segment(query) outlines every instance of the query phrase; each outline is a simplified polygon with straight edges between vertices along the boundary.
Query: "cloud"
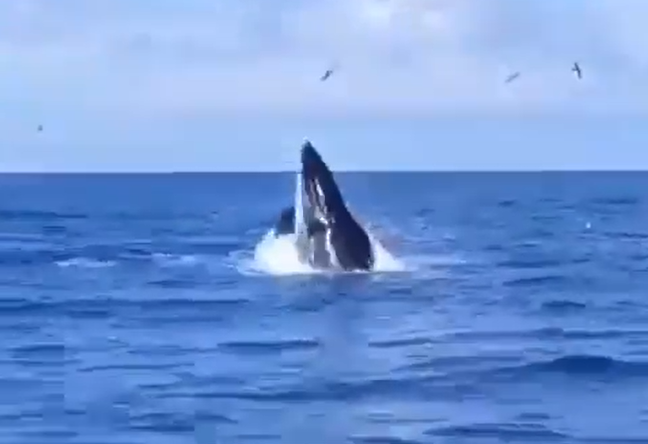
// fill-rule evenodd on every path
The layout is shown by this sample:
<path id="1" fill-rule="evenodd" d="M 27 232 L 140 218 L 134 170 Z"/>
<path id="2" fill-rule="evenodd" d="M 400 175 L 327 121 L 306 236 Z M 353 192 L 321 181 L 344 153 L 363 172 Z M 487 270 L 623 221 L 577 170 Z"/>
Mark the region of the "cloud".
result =
<path id="1" fill-rule="evenodd" d="M 4 67 L 0 80 L 6 85 L 1 99 L 12 104 L 31 103 L 44 109 L 65 109 L 88 113 L 111 113 L 124 118 L 187 117 L 198 115 L 332 116 L 417 116 L 454 113 L 583 113 L 592 112 L 637 113 L 646 111 L 648 91 L 643 80 L 648 58 L 642 46 L 648 4 L 643 0 L 328 0 L 226 0 L 215 2 L 208 0 L 93 0 L 23 0 L 0 3 L 0 58 Z M 586 77 L 579 83 L 569 71 L 574 60 L 581 62 Z M 328 82 L 319 82 L 319 76 L 333 62 L 340 68 Z M 523 74 L 511 85 L 502 84 L 505 77 L 518 69 Z"/>

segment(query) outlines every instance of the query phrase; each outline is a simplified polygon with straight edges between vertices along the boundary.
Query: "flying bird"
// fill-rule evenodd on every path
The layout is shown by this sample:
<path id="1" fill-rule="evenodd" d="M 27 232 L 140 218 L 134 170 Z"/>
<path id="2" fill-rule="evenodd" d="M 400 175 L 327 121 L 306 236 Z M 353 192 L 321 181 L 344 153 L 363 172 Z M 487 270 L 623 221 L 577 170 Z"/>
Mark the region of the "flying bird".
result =
<path id="1" fill-rule="evenodd" d="M 575 62 L 572 68 L 572 70 L 577 76 L 580 80 L 582 77 L 582 72 L 580 67 L 578 63 L 576 62 Z"/>
<path id="2" fill-rule="evenodd" d="M 507 77 L 507 78 L 505 81 L 505 83 L 509 83 L 513 81 L 519 77 L 520 76 L 520 72 L 516 72 Z"/>
<path id="3" fill-rule="evenodd" d="M 37 132 L 41 132 L 43 131 L 43 127 L 42 125 L 38 125 L 37 130 L 39 131 Z"/>
<path id="4" fill-rule="evenodd" d="M 334 72 L 333 69 L 328 69 L 320 79 L 320 81 L 326 81 L 333 73 Z"/>

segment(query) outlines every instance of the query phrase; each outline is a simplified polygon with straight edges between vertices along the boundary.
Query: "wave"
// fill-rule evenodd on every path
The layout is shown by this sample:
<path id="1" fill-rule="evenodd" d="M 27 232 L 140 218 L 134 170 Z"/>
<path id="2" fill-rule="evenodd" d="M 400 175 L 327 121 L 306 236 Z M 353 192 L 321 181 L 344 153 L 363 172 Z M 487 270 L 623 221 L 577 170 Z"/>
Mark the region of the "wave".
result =
<path id="1" fill-rule="evenodd" d="M 541 424 L 531 423 L 497 423 L 489 424 L 474 424 L 462 426 L 454 426 L 437 428 L 427 431 L 426 435 L 442 437 L 453 437 L 465 439 L 478 438 L 490 438 L 507 441 L 518 440 L 531 440 L 544 442 L 561 441 L 572 438 L 570 436 L 551 429 Z"/>
<path id="2" fill-rule="evenodd" d="M 560 373 L 568 375 L 601 375 L 616 376 L 621 379 L 631 376 L 637 376 L 648 377 L 648 362 L 642 362 L 622 360 L 602 355 L 569 355 L 550 360 L 532 363 L 518 368 L 516 371 L 526 373 Z"/>
<path id="3" fill-rule="evenodd" d="M 114 267 L 120 265 L 130 262 L 147 262 L 153 265 L 164 267 L 183 267 L 199 265 L 202 263 L 202 258 L 196 255 L 186 254 L 156 253 L 152 253 L 140 252 L 140 254 L 136 254 L 131 250 L 126 250 L 116 254 L 110 259 L 102 259 L 94 257 L 82 256 L 75 256 L 67 259 L 54 261 L 57 266 L 61 268 L 73 268 L 90 269 Z"/>
<path id="4" fill-rule="evenodd" d="M 547 383 L 557 377 L 561 377 L 571 381 L 575 384 L 582 382 L 588 383 L 594 380 L 598 382 L 619 383 L 648 379 L 648 362 L 625 360 L 603 355 L 566 355 L 551 359 L 528 361 L 521 355 L 485 356 L 477 355 L 450 356 L 428 359 L 392 368 L 392 373 L 400 375 L 403 381 L 416 380 L 438 397 L 448 382 L 458 389 L 463 383 L 463 389 L 469 392 L 480 392 L 494 386 L 498 387 L 512 384 Z"/>
<path id="5" fill-rule="evenodd" d="M 573 354 L 551 359 L 495 368 L 483 369 L 475 373 L 476 380 L 482 383 L 487 382 L 505 383 L 519 381 L 529 382 L 533 379 L 544 378 L 553 375 L 558 375 L 578 381 L 592 379 L 602 382 L 614 383 L 640 379 L 648 379 L 648 362 L 624 360 L 603 355 L 585 355 Z"/>
<path id="6" fill-rule="evenodd" d="M 77 257 L 66 260 L 58 261 L 55 262 L 59 267 L 64 268 L 74 267 L 79 268 L 99 268 L 112 267 L 116 265 L 116 261 L 106 260 L 99 260 L 90 258 L 82 257 Z"/>

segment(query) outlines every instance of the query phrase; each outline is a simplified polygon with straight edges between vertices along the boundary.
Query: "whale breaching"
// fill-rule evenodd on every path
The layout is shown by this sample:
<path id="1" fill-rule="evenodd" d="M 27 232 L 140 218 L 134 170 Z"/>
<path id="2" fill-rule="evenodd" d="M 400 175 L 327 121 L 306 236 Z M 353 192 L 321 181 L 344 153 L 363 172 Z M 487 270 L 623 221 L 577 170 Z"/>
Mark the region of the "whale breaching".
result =
<path id="1" fill-rule="evenodd" d="M 297 185 L 301 195 L 305 196 L 293 205 L 283 209 L 274 229 L 274 236 L 295 235 L 295 242 L 300 258 L 316 268 L 336 268 L 348 271 L 373 269 L 375 262 L 375 253 L 369 235 L 356 220 L 347 207 L 332 173 L 310 141 L 305 140 L 301 148 L 301 173 Z"/>

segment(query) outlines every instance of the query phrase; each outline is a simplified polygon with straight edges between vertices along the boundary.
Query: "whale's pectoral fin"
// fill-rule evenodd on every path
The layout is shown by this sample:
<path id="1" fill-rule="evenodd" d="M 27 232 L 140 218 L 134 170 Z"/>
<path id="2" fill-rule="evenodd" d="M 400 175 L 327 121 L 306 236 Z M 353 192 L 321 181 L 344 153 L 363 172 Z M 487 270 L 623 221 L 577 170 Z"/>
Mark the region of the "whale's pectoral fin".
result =
<path id="1" fill-rule="evenodd" d="M 279 236 L 293 233 L 295 230 L 295 211 L 293 206 L 290 206 L 283 209 L 278 220 L 275 225 L 275 236 Z"/>
<path id="2" fill-rule="evenodd" d="M 326 226 L 320 221 L 316 219 L 315 220 L 311 220 L 308 224 L 307 229 L 307 234 L 309 238 L 319 233 L 322 233 L 326 231 Z"/>

